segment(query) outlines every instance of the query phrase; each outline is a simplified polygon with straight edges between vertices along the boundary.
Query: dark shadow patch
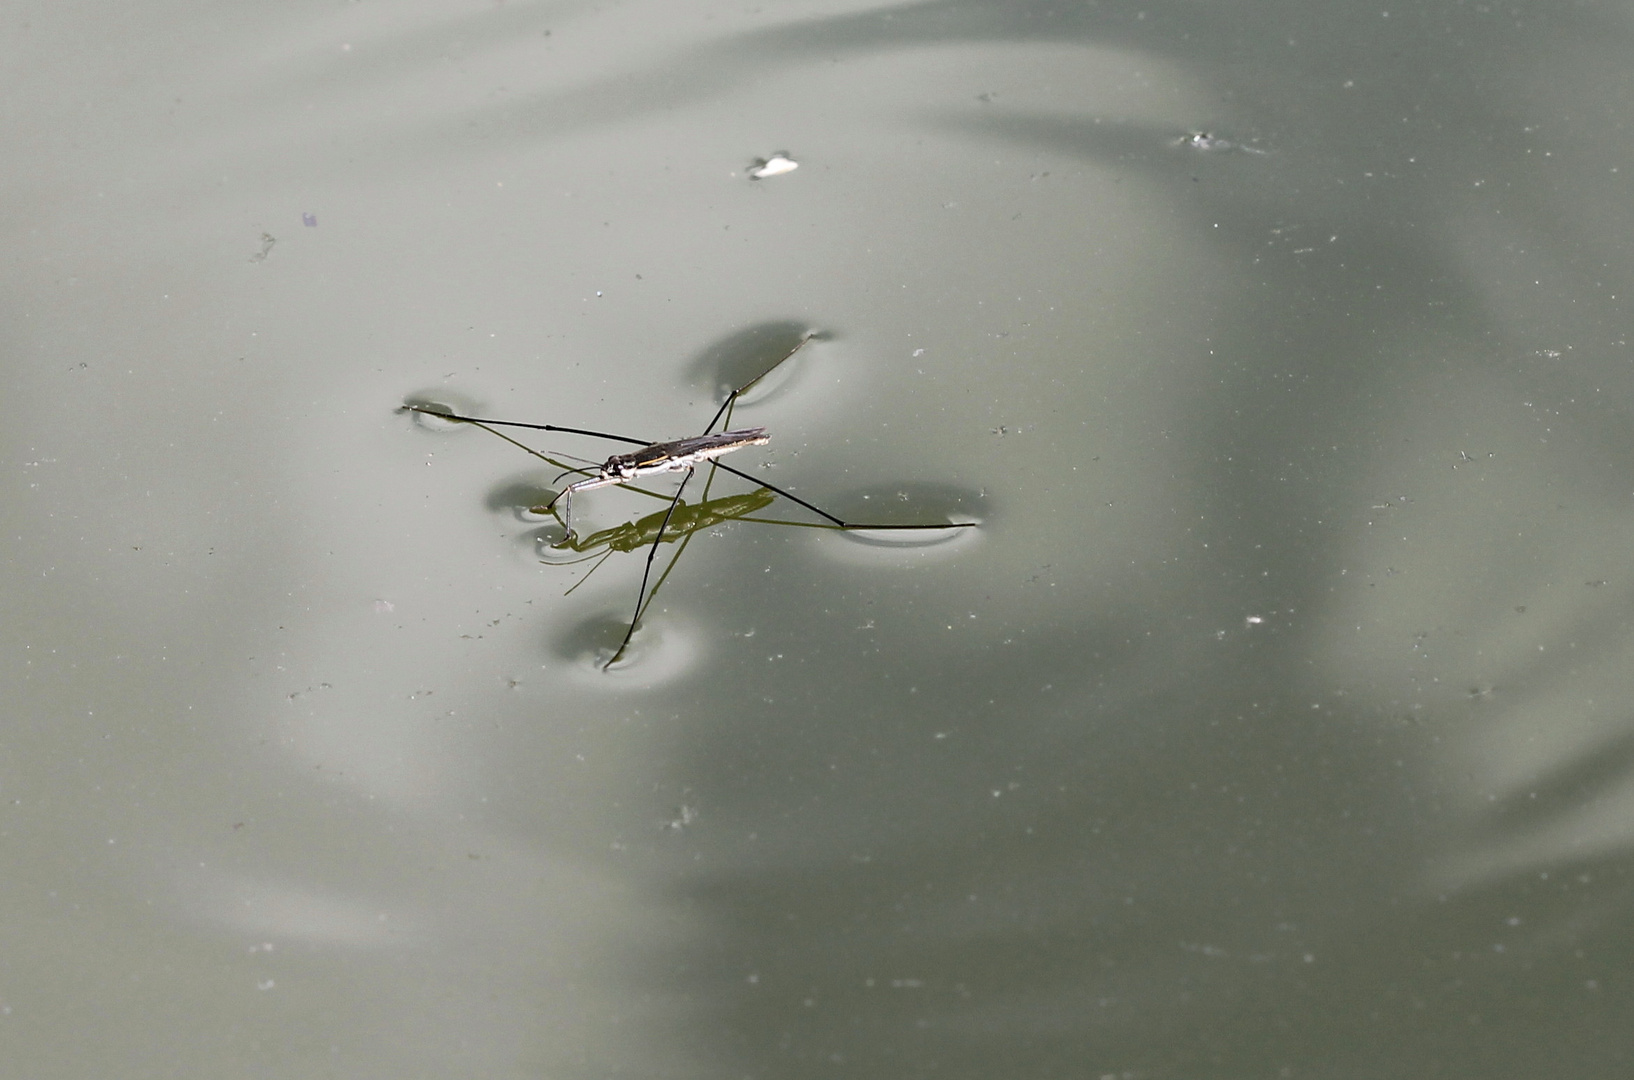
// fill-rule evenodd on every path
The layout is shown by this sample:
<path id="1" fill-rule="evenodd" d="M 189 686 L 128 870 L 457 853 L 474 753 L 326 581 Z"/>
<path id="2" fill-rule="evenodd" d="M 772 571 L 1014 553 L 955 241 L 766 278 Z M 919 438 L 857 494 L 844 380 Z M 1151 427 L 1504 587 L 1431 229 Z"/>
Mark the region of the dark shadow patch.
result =
<path id="1" fill-rule="evenodd" d="M 523 476 L 497 485 L 490 490 L 484 501 L 485 508 L 493 512 L 509 514 L 523 521 L 535 521 L 540 515 L 534 511 L 548 504 L 557 496 L 559 488 L 548 483 L 540 477 Z"/>
<path id="2" fill-rule="evenodd" d="M 780 372 L 776 387 L 756 387 L 756 391 L 782 392 L 793 380 L 793 367 L 808 340 L 829 340 L 832 335 L 817 332 L 809 324 L 792 320 L 780 320 L 754 324 L 710 345 L 688 363 L 685 370 L 688 382 L 707 384 L 715 401 L 722 402 L 734 391 L 763 378 L 789 361 L 791 366 Z M 771 393 L 757 392 L 753 400 L 764 401 Z"/>

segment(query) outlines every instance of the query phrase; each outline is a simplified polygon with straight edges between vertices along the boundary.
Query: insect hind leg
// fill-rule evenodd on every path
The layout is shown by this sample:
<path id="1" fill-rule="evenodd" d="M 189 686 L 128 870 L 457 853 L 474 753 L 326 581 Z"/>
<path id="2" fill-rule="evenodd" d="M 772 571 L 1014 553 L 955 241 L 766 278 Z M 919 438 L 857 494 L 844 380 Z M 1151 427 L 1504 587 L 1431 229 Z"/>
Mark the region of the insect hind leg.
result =
<path id="1" fill-rule="evenodd" d="M 689 467 L 685 471 L 669 509 L 659 527 L 648 552 L 634 612 L 625 635 L 618 648 L 603 667 L 604 671 L 611 668 L 626 652 L 643 613 L 648 599 L 647 586 L 651 573 L 653 563 L 669 523 L 681 501 L 681 496 L 687 482 L 694 475 L 694 469 Z M 682 552 L 678 551 L 676 556 L 677 560 Z"/>

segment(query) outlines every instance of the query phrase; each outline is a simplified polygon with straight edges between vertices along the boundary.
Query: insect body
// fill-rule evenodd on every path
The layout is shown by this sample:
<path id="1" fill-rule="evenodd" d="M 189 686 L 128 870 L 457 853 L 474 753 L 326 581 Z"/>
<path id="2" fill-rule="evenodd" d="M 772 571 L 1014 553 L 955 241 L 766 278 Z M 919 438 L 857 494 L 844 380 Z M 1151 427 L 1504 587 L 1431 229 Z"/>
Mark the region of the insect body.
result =
<path id="1" fill-rule="evenodd" d="M 556 498 L 563 501 L 567 539 L 572 539 L 571 516 L 571 498 L 573 494 L 607 486 L 627 484 L 647 476 L 671 472 L 689 472 L 698 464 L 739 449 L 770 442 L 764 427 L 758 427 L 651 444 L 631 453 L 611 456 L 601 467 L 598 475 L 569 484 Z M 542 511 L 549 513 L 556 500 Z"/>

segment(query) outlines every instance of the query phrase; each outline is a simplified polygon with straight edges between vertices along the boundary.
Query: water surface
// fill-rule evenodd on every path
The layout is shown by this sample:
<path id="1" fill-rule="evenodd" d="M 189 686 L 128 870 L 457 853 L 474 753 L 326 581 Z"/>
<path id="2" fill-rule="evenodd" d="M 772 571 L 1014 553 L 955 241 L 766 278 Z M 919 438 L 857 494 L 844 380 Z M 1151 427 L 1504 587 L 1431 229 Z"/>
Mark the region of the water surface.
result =
<path id="1" fill-rule="evenodd" d="M 1628 944 L 1630 400 L 1627 6 L 1102 3 L 422 3 L 34 6 L 6 27 L 7 600 L 0 832 L 8 839 L 0 1025 L 17 1076 L 972 1077 L 1621 1076 L 1632 1049 Z M 535 502 L 557 470 L 482 431 L 415 421 L 404 401 L 660 440 L 698 433 L 729 387 L 810 331 L 818 336 L 733 415 L 773 437 L 732 462 L 837 514 L 957 514 L 980 525 L 941 544 L 871 544 L 826 531 L 737 522 L 698 532 L 648 613 L 627 666 L 594 665 L 634 603 L 642 557 L 617 553 L 568 596 L 590 564 L 542 565 Z M 581 529 L 613 528 L 661 504 L 603 490 L 575 501 Z M 597 461 L 619 446 L 555 433 L 529 446 Z M 757 181 L 749 169 L 780 150 L 799 168 Z"/>

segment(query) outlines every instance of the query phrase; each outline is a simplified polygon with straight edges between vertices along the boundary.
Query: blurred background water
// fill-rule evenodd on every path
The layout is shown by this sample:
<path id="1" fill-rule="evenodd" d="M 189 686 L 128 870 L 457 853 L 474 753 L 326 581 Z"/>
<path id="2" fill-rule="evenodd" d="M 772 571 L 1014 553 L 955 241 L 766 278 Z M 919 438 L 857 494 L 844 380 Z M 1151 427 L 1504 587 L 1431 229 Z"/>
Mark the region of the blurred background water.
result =
<path id="1" fill-rule="evenodd" d="M 1634 795 L 1631 363 L 1630 10 L 1626 4 L 950 1 L 915 3 L 177 2 L 14 4 L 4 20 L 5 604 L 0 779 L 0 1074 L 21 1077 L 1499 1077 L 1627 1075 L 1634 1039 L 1629 894 Z M 525 504 L 553 470 L 478 430 L 413 422 L 404 400 L 661 439 L 698 433 L 732 373 L 817 330 L 783 378 L 736 411 L 774 440 L 731 461 L 824 507 L 931 506 L 981 521 L 954 543 L 879 548 L 826 532 L 742 523 L 698 533 L 652 607 L 629 666 L 600 674 L 594 650 L 634 603 L 641 557 L 618 554 L 567 597 L 588 566 L 543 565 Z M 599 491 L 575 503 L 589 529 L 651 513 L 650 500 Z M 597 460 L 609 444 L 543 435 L 529 445 Z M 751 163 L 783 149 L 799 169 L 752 181 Z"/>

